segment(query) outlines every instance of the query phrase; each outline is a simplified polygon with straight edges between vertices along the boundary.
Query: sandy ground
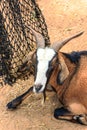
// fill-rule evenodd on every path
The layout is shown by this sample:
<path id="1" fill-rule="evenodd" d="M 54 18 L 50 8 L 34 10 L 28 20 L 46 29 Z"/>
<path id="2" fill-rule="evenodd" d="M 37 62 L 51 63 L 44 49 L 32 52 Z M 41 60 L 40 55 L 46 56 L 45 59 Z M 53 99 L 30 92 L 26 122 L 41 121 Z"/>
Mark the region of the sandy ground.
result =
<path id="1" fill-rule="evenodd" d="M 20 81 L 20 80 L 12 87 L 5 85 L 0 87 L 0 130 L 87 130 L 87 127 L 77 124 L 65 121 L 62 121 L 54 119 L 53 114 L 55 108 L 60 105 L 57 98 L 56 94 L 54 92 L 52 93 L 47 92 L 47 97 L 46 101 L 44 105 L 41 105 L 42 96 L 40 95 L 32 95 L 25 100 L 18 108 L 17 110 L 13 111 L 8 111 L 6 108 L 6 104 L 11 100 L 25 91 L 33 84 L 33 77 L 31 76 L 29 80 L 24 81 Z M 76 50 L 87 50 L 87 0 L 36 0 L 39 5 L 45 17 L 48 28 L 50 38 L 52 43 L 55 41 L 59 40 L 59 41 L 76 33 L 84 30 L 84 34 L 80 37 L 71 41 L 70 43 L 63 47 L 64 48 L 60 51 L 69 52 Z"/>

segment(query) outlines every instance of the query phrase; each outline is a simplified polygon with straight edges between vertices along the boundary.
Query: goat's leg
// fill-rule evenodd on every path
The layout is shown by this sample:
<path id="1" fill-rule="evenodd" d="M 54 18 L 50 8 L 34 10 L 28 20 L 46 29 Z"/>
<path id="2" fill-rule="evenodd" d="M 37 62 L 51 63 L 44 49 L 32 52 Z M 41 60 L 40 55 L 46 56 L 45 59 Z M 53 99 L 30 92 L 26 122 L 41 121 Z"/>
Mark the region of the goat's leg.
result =
<path id="1" fill-rule="evenodd" d="M 30 88 L 26 91 L 26 92 L 14 99 L 10 102 L 7 104 L 7 108 L 10 109 L 16 109 L 18 105 L 19 106 L 22 102 L 22 101 L 30 95 L 31 95 L 33 91 L 33 87 L 32 87 Z"/>
<path id="2" fill-rule="evenodd" d="M 83 114 L 81 115 L 75 115 L 71 112 L 63 107 L 55 109 L 54 113 L 54 117 L 57 119 L 71 121 L 77 123 L 84 124 L 82 125 L 87 125 L 87 116 Z"/>
<path id="3" fill-rule="evenodd" d="M 87 115 L 83 114 L 80 115 L 74 116 L 73 115 L 73 119 L 77 121 L 79 123 L 85 125 L 87 125 Z"/>

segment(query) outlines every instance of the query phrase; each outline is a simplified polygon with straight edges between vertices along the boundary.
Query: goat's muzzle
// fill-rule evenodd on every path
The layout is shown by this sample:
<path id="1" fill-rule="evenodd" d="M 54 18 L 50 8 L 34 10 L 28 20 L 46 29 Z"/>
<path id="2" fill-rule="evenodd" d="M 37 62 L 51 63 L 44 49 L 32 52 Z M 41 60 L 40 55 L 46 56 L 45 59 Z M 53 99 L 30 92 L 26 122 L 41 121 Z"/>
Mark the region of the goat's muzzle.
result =
<path id="1" fill-rule="evenodd" d="M 40 84 L 36 84 L 35 86 L 34 84 L 33 91 L 36 93 L 40 93 L 42 88 L 42 85 Z"/>

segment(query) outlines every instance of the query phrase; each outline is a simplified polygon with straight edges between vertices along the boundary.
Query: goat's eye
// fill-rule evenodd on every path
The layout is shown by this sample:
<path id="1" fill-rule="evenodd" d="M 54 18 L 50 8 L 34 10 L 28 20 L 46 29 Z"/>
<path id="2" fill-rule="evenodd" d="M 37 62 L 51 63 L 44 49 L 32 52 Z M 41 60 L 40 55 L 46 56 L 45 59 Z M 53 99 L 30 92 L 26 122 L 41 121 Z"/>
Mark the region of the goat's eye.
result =
<path id="1" fill-rule="evenodd" d="M 50 76 L 51 73 L 53 69 L 53 66 L 49 66 L 48 70 L 46 74 L 47 77 Z"/>
<path id="2" fill-rule="evenodd" d="M 53 58 L 50 64 L 50 66 L 54 66 L 55 65 L 57 61 L 57 57 Z"/>
<path id="3" fill-rule="evenodd" d="M 49 70 L 50 72 L 53 68 L 52 64 L 49 68 Z"/>
<path id="4" fill-rule="evenodd" d="M 50 71 L 54 68 L 55 62 L 56 61 L 52 60 L 49 65 L 49 71 Z"/>

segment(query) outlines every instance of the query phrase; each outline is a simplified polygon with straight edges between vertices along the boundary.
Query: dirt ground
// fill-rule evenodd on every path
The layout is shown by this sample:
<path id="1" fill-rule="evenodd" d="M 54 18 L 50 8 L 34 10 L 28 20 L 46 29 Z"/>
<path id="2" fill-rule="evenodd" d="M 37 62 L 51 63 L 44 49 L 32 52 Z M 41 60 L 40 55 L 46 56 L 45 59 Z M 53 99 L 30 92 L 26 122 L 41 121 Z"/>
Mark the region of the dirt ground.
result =
<path id="1" fill-rule="evenodd" d="M 56 94 L 54 92 L 52 93 L 47 92 L 47 96 L 46 101 L 44 105 L 41 104 L 42 99 L 42 95 L 32 95 L 25 100 L 18 108 L 17 110 L 13 111 L 8 111 L 6 108 L 6 104 L 11 100 L 25 91 L 33 84 L 33 77 L 31 76 L 29 80 L 24 81 L 20 81 L 20 80 L 12 87 L 8 86 L 10 85 L 5 85 L 0 87 L 0 130 L 87 130 L 87 127 L 77 124 L 65 121 L 56 120 L 53 116 L 54 109 L 58 106 L 60 105 L 57 98 Z M 37 2 L 43 13 L 47 23 L 49 35 L 52 43 L 55 41 L 59 40 L 59 41 L 76 33 L 84 30 L 84 34 L 80 37 L 71 41 L 66 46 L 62 47 L 64 48 L 60 51 L 69 52 L 76 50 L 87 50 L 87 4 L 87 0 L 37 0 Z"/>

